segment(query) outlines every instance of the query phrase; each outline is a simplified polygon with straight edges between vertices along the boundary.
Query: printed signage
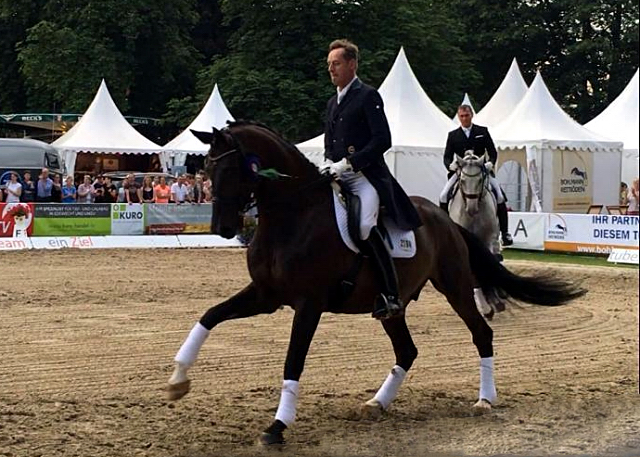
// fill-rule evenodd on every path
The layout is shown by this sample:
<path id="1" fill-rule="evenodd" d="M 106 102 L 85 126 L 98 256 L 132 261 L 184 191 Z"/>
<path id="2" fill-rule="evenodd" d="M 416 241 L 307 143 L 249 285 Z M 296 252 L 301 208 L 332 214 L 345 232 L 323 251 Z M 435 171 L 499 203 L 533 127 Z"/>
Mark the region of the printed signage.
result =
<path id="1" fill-rule="evenodd" d="M 160 235 L 190 233 L 210 233 L 210 229 L 212 213 L 212 204 L 147 204 L 146 211 L 145 234 L 156 234 Z"/>
<path id="2" fill-rule="evenodd" d="M 35 219 L 33 232 L 34 236 L 72 236 L 95 235 L 109 235 L 111 230 L 111 204 L 64 204 L 48 203 L 48 204 L 35 204 Z"/>
<path id="3" fill-rule="evenodd" d="M 144 223 L 145 205 L 141 204 L 111 204 L 111 235 L 140 235 L 144 234 Z"/>
<path id="4" fill-rule="evenodd" d="M 553 155 L 553 210 L 558 212 L 567 213 L 580 213 L 584 214 L 592 203 L 592 154 L 586 151 L 572 150 L 554 150 Z"/>

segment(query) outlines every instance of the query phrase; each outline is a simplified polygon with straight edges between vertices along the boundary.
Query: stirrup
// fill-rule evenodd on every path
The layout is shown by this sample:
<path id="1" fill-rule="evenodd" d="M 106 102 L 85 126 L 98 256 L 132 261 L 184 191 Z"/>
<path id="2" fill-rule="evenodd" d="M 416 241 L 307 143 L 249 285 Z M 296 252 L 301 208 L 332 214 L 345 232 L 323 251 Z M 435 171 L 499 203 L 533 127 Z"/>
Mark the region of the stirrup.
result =
<path id="1" fill-rule="evenodd" d="M 502 234 L 502 242 L 503 246 L 509 246 L 513 245 L 513 239 L 511 235 L 507 232 Z"/>
<path id="2" fill-rule="evenodd" d="M 388 298 L 386 294 L 381 293 L 375 298 L 374 310 L 372 314 L 372 317 L 379 320 L 383 320 L 394 317 L 401 316 L 404 314 L 404 308 L 401 302 L 396 297 L 390 296 Z"/>

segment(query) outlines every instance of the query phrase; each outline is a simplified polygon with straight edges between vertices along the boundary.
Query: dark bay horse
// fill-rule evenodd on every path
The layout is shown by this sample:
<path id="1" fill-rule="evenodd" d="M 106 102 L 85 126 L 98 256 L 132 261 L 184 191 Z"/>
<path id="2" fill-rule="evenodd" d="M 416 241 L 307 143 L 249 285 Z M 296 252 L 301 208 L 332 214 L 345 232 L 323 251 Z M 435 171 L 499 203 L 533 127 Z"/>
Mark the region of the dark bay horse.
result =
<path id="1" fill-rule="evenodd" d="M 357 275 L 353 291 L 346 297 L 340 296 L 340 284 L 353 270 L 356 255 L 344 245 L 336 225 L 330 181 L 291 144 L 267 127 L 259 124 L 239 121 L 214 132 L 192 132 L 211 147 L 204 166 L 213 183 L 214 205 L 212 231 L 226 238 L 234 238 L 241 222 L 240 216 L 250 202 L 256 201 L 260 222 L 247 252 L 248 267 L 252 282 L 231 298 L 209 309 L 194 326 L 175 357 L 176 367 L 167 386 L 170 399 L 179 399 L 189 391 L 190 383 L 187 375 L 211 329 L 223 321 L 276 312 L 283 305 L 293 307 L 294 315 L 279 406 L 273 421 L 260 437 L 262 444 L 284 443 L 283 431 L 294 421 L 300 379 L 308 350 L 322 313 L 371 313 L 375 296 L 380 293 L 373 265 L 366 257 Z M 492 330 L 475 306 L 473 288 L 477 280 L 487 295 L 500 293 L 515 300 L 541 305 L 561 305 L 583 295 L 585 290 L 549 277 L 525 277 L 516 275 L 505 269 L 476 237 L 450 220 L 445 213 L 426 199 L 414 197 L 413 201 L 424 223 L 416 232 L 417 254 L 411 259 L 396 259 L 402 303 L 417 300 L 421 290 L 429 280 L 444 296 L 469 329 L 480 357 L 480 388 L 477 408 L 489 409 L 496 397 L 493 375 Z M 395 355 L 395 365 L 375 396 L 364 406 L 378 413 L 389 406 L 418 353 L 403 316 L 382 320 L 382 326 L 392 342 Z"/>

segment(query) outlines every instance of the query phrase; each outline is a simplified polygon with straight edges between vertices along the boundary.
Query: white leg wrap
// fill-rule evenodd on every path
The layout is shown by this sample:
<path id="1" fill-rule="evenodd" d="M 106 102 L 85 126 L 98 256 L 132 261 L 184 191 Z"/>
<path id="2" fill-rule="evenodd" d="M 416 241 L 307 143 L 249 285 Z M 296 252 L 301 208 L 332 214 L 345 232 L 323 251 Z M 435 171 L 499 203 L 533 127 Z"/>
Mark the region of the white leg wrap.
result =
<path id="1" fill-rule="evenodd" d="M 208 330 L 198 322 L 195 325 L 190 332 L 187 338 L 180 348 L 174 360 L 180 364 L 188 366 L 193 365 L 197 358 L 198 354 L 210 331 Z"/>
<path id="2" fill-rule="evenodd" d="M 292 380 L 284 380 L 282 389 L 280 402 L 275 417 L 275 419 L 280 421 L 289 426 L 295 421 L 297 400 L 299 392 L 299 382 Z"/>
<path id="3" fill-rule="evenodd" d="M 380 388 L 377 392 L 374 397 L 382 406 L 386 410 L 397 395 L 400 386 L 405 378 L 407 372 L 402 367 L 395 365 Z"/>
<path id="4" fill-rule="evenodd" d="M 494 382 L 493 371 L 493 357 L 480 358 L 480 377 L 479 400 L 484 399 L 492 403 L 497 399 L 497 394 Z"/>
<path id="5" fill-rule="evenodd" d="M 476 304 L 477 309 L 479 310 L 481 314 L 485 315 L 490 313 L 492 309 L 491 305 L 488 304 L 483 293 L 481 288 L 474 288 L 474 297 Z"/>

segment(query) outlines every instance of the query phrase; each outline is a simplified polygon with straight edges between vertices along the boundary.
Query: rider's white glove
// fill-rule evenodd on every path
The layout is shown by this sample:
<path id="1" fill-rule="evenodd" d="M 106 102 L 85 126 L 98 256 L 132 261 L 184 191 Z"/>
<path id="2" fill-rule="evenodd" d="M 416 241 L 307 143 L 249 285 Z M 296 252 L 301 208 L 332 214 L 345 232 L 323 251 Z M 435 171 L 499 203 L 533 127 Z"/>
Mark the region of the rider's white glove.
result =
<path id="1" fill-rule="evenodd" d="M 454 171 L 454 172 L 459 168 L 458 164 L 456 160 L 455 160 L 450 164 L 449 169 L 450 171 Z"/>
<path id="2" fill-rule="evenodd" d="M 334 162 L 328 159 L 325 159 L 324 163 L 319 167 L 319 170 L 321 174 L 326 174 L 330 173 L 331 167 L 334 163 Z"/>
<path id="3" fill-rule="evenodd" d="M 338 162 L 331 165 L 330 168 L 330 172 L 334 177 L 339 178 L 343 173 L 347 171 L 351 171 L 353 169 L 351 165 L 347 160 L 348 159 L 344 158 L 342 160 Z"/>
<path id="4" fill-rule="evenodd" d="M 491 172 L 493 170 L 493 166 L 492 162 L 487 161 L 484 165 L 487 172 Z"/>

